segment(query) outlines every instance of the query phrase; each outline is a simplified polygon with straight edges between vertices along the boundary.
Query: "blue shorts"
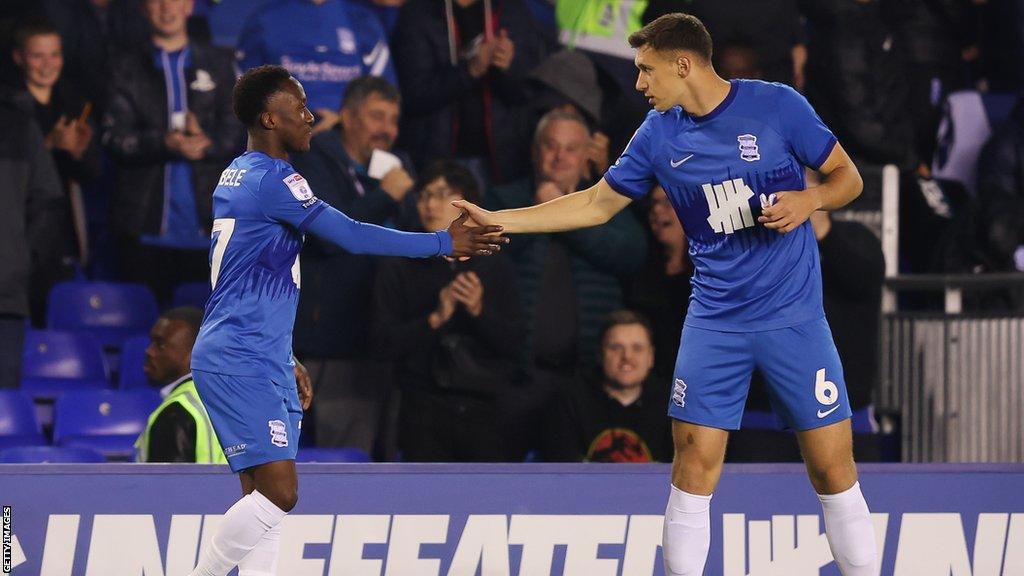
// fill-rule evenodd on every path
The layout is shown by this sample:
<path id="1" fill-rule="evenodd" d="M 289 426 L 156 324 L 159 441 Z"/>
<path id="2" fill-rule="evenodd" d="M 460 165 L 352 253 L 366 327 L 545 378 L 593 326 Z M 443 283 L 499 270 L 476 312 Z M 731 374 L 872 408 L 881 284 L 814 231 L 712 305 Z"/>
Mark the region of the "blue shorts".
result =
<path id="1" fill-rule="evenodd" d="M 262 464 L 282 460 L 295 460 L 303 414 L 295 387 L 279 386 L 268 378 L 227 375 L 193 370 L 193 377 L 200 397 L 208 413 L 232 471 L 237 472 Z"/>
<path id="2" fill-rule="evenodd" d="M 753 369 L 759 369 L 764 376 L 771 404 L 776 414 L 790 429 L 807 430 L 835 423 L 850 417 L 851 413 L 841 362 L 826 320 L 822 318 L 791 327 L 759 332 L 724 332 L 684 326 L 676 363 L 668 414 L 675 419 L 696 424 L 728 430 L 739 430 Z"/>

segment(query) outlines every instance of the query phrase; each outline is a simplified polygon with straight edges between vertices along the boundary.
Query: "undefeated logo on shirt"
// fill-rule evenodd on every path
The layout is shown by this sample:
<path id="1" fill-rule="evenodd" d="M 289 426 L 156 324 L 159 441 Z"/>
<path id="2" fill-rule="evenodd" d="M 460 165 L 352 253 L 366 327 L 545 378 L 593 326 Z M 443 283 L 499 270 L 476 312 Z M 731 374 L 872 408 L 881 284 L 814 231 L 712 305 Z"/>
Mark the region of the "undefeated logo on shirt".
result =
<path id="1" fill-rule="evenodd" d="M 706 183 L 702 186 L 709 209 L 708 223 L 714 231 L 720 233 L 731 234 L 738 230 L 754 226 L 755 221 L 750 208 L 749 199 L 753 197 L 754 193 L 740 177 L 717 184 Z"/>

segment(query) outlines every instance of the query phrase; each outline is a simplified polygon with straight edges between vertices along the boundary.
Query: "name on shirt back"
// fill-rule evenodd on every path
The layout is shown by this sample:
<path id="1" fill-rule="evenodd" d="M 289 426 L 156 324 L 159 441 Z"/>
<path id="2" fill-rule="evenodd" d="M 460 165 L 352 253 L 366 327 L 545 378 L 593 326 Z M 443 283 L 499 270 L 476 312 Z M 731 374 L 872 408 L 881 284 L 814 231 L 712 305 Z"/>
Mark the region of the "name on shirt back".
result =
<path id="1" fill-rule="evenodd" d="M 230 168 L 223 171 L 218 184 L 224 186 L 239 186 L 243 175 L 248 171 L 245 169 L 232 169 Z"/>

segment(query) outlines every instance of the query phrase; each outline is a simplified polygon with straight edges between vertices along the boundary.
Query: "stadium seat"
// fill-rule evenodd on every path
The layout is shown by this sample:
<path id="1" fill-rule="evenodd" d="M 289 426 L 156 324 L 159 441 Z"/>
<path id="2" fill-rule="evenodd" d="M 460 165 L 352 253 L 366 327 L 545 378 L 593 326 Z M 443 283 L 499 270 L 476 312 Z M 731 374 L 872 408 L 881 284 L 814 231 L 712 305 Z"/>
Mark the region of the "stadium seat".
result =
<path id="1" fill-rule="evenodd" d="M 184 283 L 177 286 L 174 290 L 172 301 L 173 307 L 188 306 L 193 306 L 205 310 L 206 303 L 211 293 L 210 282 L 197 282 L 195 283 Z"/>
<path id="2" fill-rule="evenodd" d="M 48 446 L 10 448 L 0 451 L 0 464 L 53 463 L 102 463 L 107 461 L 102 453 L 86 448 L 68 448 Z"/>
<path id="3" fill-rule="evenodd" d="M 150 384 L 143 370 L 145 359 L 145 352 L 150 342 L 149 336 L 135 336 L 126 340 L 121 348 L 118 378 L 118 387 L 123 390 L 138 389 L 150 389 Z"/>
<path id="4" fill-rule="evenodd" d="M 109 459 L 131 459 L 134 454 L 134 443 L 145 427 L 149 415 L 160 404 L 160 395 L 155 391 L 142 390 L 122 391 L 105 391 L 67 393 L 56 401 L 54 421 L 54 444 L 63 447 L 85 447 L 100 451 Z"/>
<path id="5" fill-rule="evenodd" d="M 330 463 L 364 463 L 372 461 L 369 455 L 361 449 L 355 448 L 300 448 L 297 453 L 296 462 L 303 462 Z"/>
<path id="6" fill-rule="evenodd" d="M 50 330 L 27 330 L 23 350 L 22 391 L 36 398 L 52 398 L 71 391 L 104 389 L 110 386 L 108 369 L 101 347 L 91 335 L 71 332 Z"/>
<path id="7" fill-rule="evenodd" d="M 31 398 L 21 391 L 0 391 L 0 450 L 17 447 L 28 446 L 42 446 L 47 444 L 46 440 L 42 433 L 42 429 L 36 417 L 35 409 Z"/>
<path id="8" fill-rule="evenodd" d="M 119 349 L 124 341 L 131 336 L 148 333 L 159 314 L 154 294 L 147 287 L 139 284 L 128 284 L 105 282 L 64 282 L 56 285 L 48 296 L 47 327 L 57 329 L 89 332 L 95 336 L 103 347 Z"/>

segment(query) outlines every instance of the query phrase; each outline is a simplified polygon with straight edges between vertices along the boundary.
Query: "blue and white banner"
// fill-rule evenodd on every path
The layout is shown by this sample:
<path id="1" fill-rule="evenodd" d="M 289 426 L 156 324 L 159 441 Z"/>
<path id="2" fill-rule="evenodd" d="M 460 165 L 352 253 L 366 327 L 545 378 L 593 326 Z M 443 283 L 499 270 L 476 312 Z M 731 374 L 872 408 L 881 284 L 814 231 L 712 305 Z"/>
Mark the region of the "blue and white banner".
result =
<path id="1" fill-rule="evenodd" d="M 284 523 L 279 574 L 290 576 L 661 576 L 662 517 L 669 486 L 667 465 L 353 465 L 300 465 L 300 502 Z M 17 576 L 186 576 L 216 528 L 220 515 L 240 496 L 238 479 L 216 466 L 106 464 L 102 465 L 0 465 L 0 503 L 4 508 L 4 564 Z M 861 465 L 861 486 L 872 510 L 884 576 L 1024 576 L 1024 465 L 965 466 L 945 465 Z M 838 576 L 825 536 L 819 503 L 800 465 L 728 465 L 712 504 L 713 538 L 707 574 L 717 576 Z"/>

